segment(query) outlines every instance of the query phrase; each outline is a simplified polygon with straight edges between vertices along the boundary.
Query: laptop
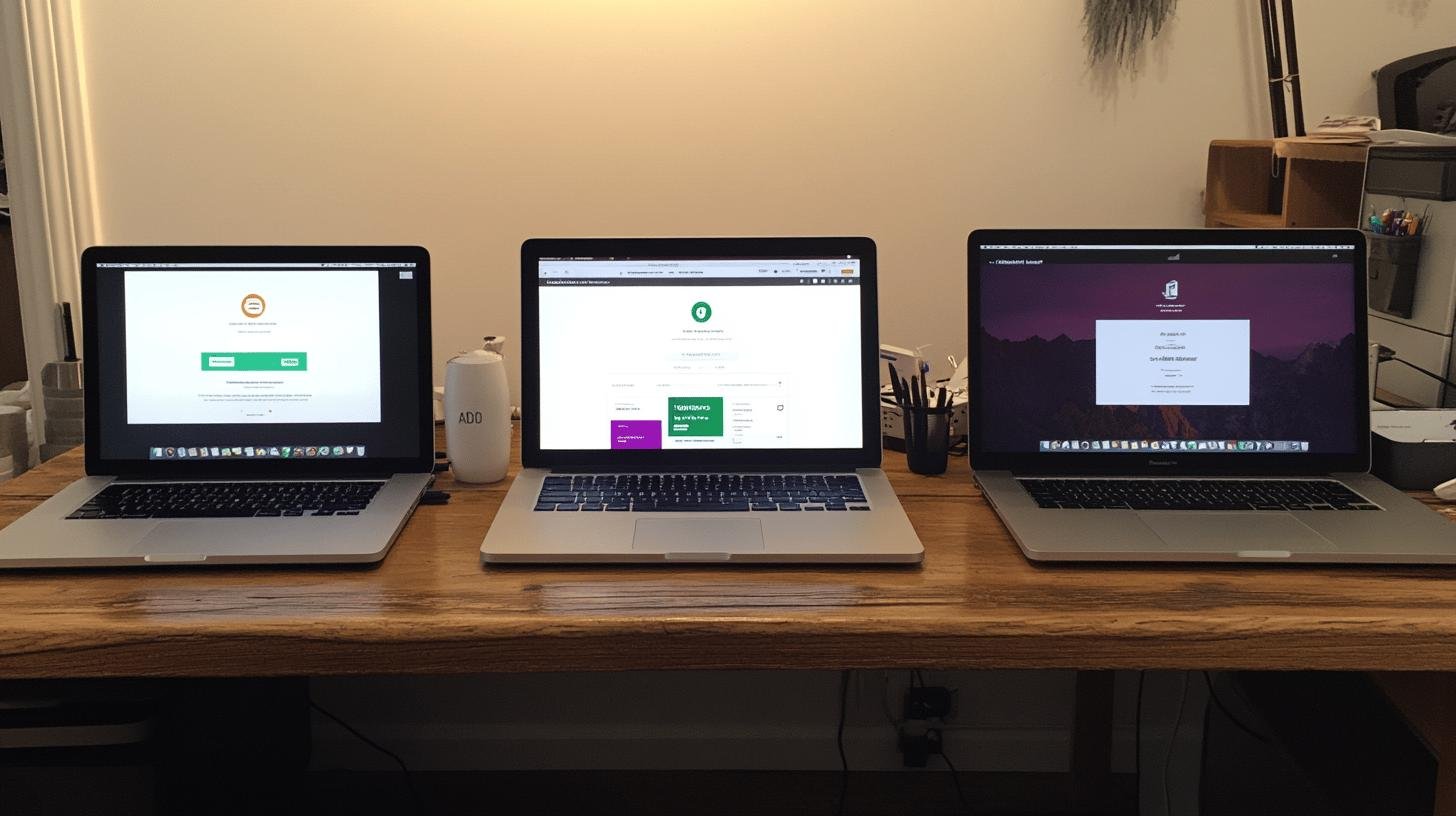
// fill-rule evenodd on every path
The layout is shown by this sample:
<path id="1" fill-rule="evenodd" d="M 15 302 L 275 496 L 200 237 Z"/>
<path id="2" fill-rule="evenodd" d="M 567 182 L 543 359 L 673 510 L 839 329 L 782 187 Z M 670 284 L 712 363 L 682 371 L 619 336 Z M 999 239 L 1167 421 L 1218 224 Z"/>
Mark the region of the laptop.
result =
<path id="1" fill-rule="evenodd" d="M 715 238 L 707 239 L 564 239 L 527 241 L 522 248 L 522 472 L 516 477 L 480 548 L 483 562 L 915 563 L 924 551 L 880 465 L 875 244 L 867 238 Z"/>
<path id="2" fill-rule="evenodd" d="M 82 254 L 86 475 L 0 532 L 0 567 L 58 567 L 325 563 L 364 563 L 382 560 L 430 481 L 433 458 L 428 254 L 418 247 L 92 247 Z"/>
<path id="3" fill-rule="evenodd" d="M 969 236 L 970 451 L 975 480 L 1028 558 L 1039 561 L 1178 561 L 1418 563 L 1456 563 L 1456 525 L 1368 473 L 1370 455 L 1364 238 L 1357 230 L 980 230 Z"/>

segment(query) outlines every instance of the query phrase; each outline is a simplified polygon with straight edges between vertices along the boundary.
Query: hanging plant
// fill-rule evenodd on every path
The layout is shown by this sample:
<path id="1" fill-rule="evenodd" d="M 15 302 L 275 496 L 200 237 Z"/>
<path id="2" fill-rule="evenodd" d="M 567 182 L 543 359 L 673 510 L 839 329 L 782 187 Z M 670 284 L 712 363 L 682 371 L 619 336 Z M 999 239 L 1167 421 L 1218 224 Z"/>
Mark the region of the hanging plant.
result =
<path id="1" fill-rule="evenodd" d="M 1096 65 L 1110 59 L 1120 68 L 1134 65 L 1146 42 L 1156 37 L 1175 13 L 1177 0 L 1084 0 L 1084 42 L 1087 48 L 1089 63 Z"/>

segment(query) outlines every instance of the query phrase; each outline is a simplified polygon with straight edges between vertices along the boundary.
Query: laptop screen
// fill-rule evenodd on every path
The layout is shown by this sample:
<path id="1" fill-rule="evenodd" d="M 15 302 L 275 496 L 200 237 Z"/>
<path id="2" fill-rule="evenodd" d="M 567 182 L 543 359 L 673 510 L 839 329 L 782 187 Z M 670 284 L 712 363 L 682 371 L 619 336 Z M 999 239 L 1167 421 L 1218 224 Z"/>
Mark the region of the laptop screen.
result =
<path id="1" fill-rule="evenodd" d="M 1162 243 L 1156 230 L 1137 240 L 1084 238 L 1049 241 L 1044 234 L 1001 231 L 976 246 L 971 319 L 974 376 L 979 379 L 978 451 L 1006 454 L 1127 454 L 1226 457 L 1359 453 L 1366 370 L 1357 327 L 1360 247 L 1340 230 L 1313 238 L 1309 232 L 1230 243 L 1228 238 Z"/>
<path id="2" fill-rule="evenodd" d="M 538 263 L 540 449 L 545 450 L 648 451 L 681 450 L 857 449 L 863 445 L 861 303 L 862 259 L 843 254 L 837 257 L 542 257 Z"/>
<path id="3" fill-rule="evenodd" d="M 764 466 L 789 465 L 770 458 L 783 451 L 818 456 L 878 456 L 878 437 L 874 437 L 874 245 L 867 239 L 605 239 L 601 240 L 532 240 L 523 250 L 523 304 L 527 338 L 526 407 L 524 443 L 555 463 L 654 463 L 688 468 L 754 461 Z"/>
<path id="4" fill-rule="evenodd" d="M 119 462 L 143 460 L 156 469 L 205 463 L 255 465 L 280 472 L 333 461 L 339 467 L 421 458 L 422 362 L 428 356 L 427 311 L 427 264 L 421 251 L 381 250 L 376 258 L 350 248 L 330 257 L 327 250 L 263 252 L 256 248 L 186 249 L 186 260 L 165 249 L 151 259 L 132 247 L 124 260 L 93 256 L 94 308 L 87 322 L 97 341 L 87 365 L 95 367 L 100 457 Z"/>

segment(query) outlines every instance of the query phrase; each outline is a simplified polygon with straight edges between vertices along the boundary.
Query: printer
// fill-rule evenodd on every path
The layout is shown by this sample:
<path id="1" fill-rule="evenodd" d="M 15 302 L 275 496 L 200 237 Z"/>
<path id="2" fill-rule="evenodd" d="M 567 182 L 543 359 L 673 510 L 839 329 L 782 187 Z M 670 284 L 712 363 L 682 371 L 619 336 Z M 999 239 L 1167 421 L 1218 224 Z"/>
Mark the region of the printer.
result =
<path id="1" fill-rule="evenodd" d="M 1453 337 L 1456 333 L 1456 146 L 1412 145 L 1374 145 L 1368 150 L 1361 218 L 1390 209 L 1420 214 L 1429 226 L 1422 232 L 1417 263 L 1392 264 L 1389 257 L 1381 257 L 1379 241 L 1372 241 L 1367 273 L 1369 286 L 1369 341 L 1390 347 L 1402 360 L 1456 381 L 1456 361 L 1453 357 Z M 1387 364 L 1379 366 L 1378 385 L 1380 389 L 1421 407 L 1456 407 L 1456 390 L 1407 366 Z"/>

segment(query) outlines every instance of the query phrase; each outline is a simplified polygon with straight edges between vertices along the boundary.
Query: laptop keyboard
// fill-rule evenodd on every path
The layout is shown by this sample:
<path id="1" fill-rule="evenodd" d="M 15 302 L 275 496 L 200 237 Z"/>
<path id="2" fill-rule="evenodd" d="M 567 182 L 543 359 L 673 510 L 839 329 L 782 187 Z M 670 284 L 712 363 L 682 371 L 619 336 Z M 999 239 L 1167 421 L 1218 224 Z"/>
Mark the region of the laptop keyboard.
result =
<path id="1" fill-rule="evenodd" d="M 354 516 L 365 509 L 383 485 L 384 481 L 335 481 L 315 482 L 286 481 L 282 482 L 248 482 L 134 483 L 109 485 L 66 518 L 75 519 L 212 518 L 306 516 Z"/>
<path id="2" fill-rule="evenodd" d="M 1019 482 L 1042 508 L 1055 509 L 1212 510 L 1324 511 L 1333 510 L 1381 510 L 1378 506 L 1334 480 L 1124 479 L 1020 478 Z"/>
<path id="3" fill-rule="evenodd" d="M 537 511 L 730 512 L 837 511 L 866 511 L 870 509 L 859 478 L 852 474 L 596 474 L 592 475 L 552 475 L 546 477 L 535 507 Z"/>

